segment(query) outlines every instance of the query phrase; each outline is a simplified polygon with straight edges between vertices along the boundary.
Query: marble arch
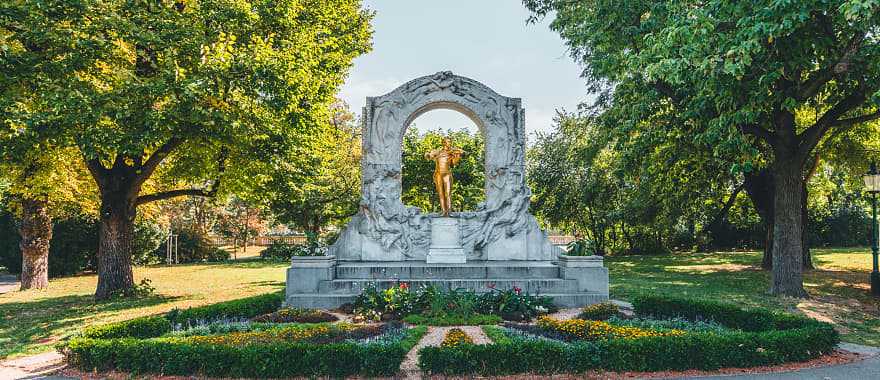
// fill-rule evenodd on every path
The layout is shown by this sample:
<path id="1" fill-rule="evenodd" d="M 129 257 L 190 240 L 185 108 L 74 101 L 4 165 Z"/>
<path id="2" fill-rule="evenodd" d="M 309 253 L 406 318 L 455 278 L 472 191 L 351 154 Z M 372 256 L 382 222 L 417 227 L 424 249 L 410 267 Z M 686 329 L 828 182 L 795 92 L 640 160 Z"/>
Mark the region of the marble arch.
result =
<path id="1" fill-rule="evenodd" d="M 359 209 L 329 252 L 341 261 L 390 261 L 425 260 L 431 238 L 430 219 L 437 215 L 421 213 L 419 209 L 405 206 L 401 200 L 401 168 L 403 135 L 411 122 L 420 115 L 433 109 L 444 108 L 459 111 L 475 122 L 485 138 L 486 200 L 475 209 L 452 213 L 459 222 L 462 242 L 468 261 L 493 260 L 552 260 L 560 250 L 551 245 L 528 210 L 531 193 L 525 181 L 525 143 L 524 112 L 520 99 L 503 96 L 477 81 L 445 71 L 415 79 L 382 96 L 368 97 L 363 112 L 362 196 Z"/>

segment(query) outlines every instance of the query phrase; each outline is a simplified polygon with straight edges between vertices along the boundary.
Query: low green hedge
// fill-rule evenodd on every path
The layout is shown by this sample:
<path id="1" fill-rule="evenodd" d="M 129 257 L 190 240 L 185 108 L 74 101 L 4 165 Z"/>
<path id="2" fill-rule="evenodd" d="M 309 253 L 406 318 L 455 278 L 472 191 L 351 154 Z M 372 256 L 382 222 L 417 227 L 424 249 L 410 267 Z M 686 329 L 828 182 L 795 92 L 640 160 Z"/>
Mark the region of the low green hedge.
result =
<path id="1" fill-rule="evenodd" d="M 659 297 L 641 297 L 633 303 L 638 313 L 658 317 L 681 317 L 690 319 L 713 320 L 735 329 L 728 332 L 691 332 L 684 336 L 654 337 L 634 339 L 615 339 L 602 341 L 569 343 L 506 336 L 500 329 L 485 328 L 486 332 L 496 343 L 491 345 L 468 345 L 452 348 L 428 347 L 420 350 L 419 365 L 423 371 L 433 374 L 455 375 L 478 374 L 487 376 L 529 373 L 578 373 L 596 369 L 616 371 L 652 371 L 697 369 L 712 370 L 724 367 L 750 367 L 808 360 L 833 351 L 840 338 L 831 325 L 803 317 L 760 309 L 745 310 L 729 304 Z"/>
<path id="2" fill-rule="evenodd" d="M 166 318 L 176 324 L 184 324 L 196 321 L 228 317 L 231 318 L 250 318 L 277 311 L 281 306 L 283 298 L 283 294 L 279 292 L 266 294 L 224 302 L 191 308 L 184 310 L 175 309 L 168 313 Z"/>
<path id="3" fill-rule="evenodd" d="M 130 320 L 89 327 L 84 330 L 82 336 L 87 338 L 102 339 L 127 338 L 136 338 L 140 339 L 158 337 L 171 331 L 173 324 L 185 324 L 193 322 L 223 318 L 249 318 L 277 311 L 280 307 L 282 299 L 282 293 L 272 293 L 181 310 L 175 309 L 163 316 L 150 316 L 137 318 Z"/>
<path id="4" fill-rule="evenodd" d="M 358 344 L 354 343 L 317 344 L 301 343 L 265 343 L 242 346 L 215 345 L 191 342 L 177 338 L 136 339 L 132 338 L 112 339 L 74 338 L 67 342 L 62 349 L 70 365 L 85 370 L 119 370 L 128 372 L 186 376 L 195 375 L 219 377 L 280 378 L 299 376 L 322 376 L 341 377 L 358 375 L 365 376 L 391 376 L 398 372 L 400 366 L 406 355 L 428 330 L 424 327 L 417 327 L 407 331 L 403 340 L 393 343 Z"/>
<path id="5" fill-rule="evenodd" d="M 131 320 L 90 327 L 86 328 L 83 332 L 83 337 L 98 339 L 108 339 L 129 337 L 134 338 L 146 338 L 157 337 L 172 331 L 172 325 L 170 321 L 163 316 L 149 316 L 137 318 Z"/>

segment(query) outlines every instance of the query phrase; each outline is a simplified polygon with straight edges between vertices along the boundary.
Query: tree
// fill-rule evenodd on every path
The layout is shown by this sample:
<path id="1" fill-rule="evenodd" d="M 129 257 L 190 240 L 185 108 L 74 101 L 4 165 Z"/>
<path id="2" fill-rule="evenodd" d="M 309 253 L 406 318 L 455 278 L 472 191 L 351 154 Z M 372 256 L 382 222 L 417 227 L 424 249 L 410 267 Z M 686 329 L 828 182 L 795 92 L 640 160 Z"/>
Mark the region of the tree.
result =
<path id="1" fill-rule="evenodd" d="M 806 297 L 802 284 L 804 184 L 818 145 L 861 124 L 880 117 L 880 41 L 878 33 L 880 1 L 840 0 L 732 2 L 652 1 L 605 2 L 598 1 L 524 0 L 525 5 L 534 12 L 534 19 L 553 13 L 552 29 L 559 32 L 570 48 L 572 56 L 585 66 L 584 75 L 597 83 L 591 88 L 600 94 L 596 105 L 602 110 L 603 126 L 635 133 L 650 131 L 652 126 L 641 122 L 661 112 L 676 112 L 684 122 L 662 127 L 690 135 L 695 140 L 711 144 L 717 153 L 742 155 L 733 170 L 748 172 L 763 164 L 773 175 L 773 233 L 771 294 Z M 811 119 L 795 117 L 804 110 L 817 110 L 817 117 Z"/>
<path id="2" fill-rule="evenodd" d="M 474 210 L 480 202 L 485 201 L 485 180 L 484 157 L 485 151 L 483 137 L 480 133 L 472 134 L 465 130 L 451 131 L 436 130 L 420 134 L 414 124 L 408 130 L 403 139 L 402 154 L 402 200 L 404 204 L 421 208 L 425 212 L 439 212 L 439 202 L 432 179 L 435 166 L 433 161 L 425 159 L 425 153 L 441 146 L 443 137 L 451 137 L 454 146 L 462 148 L 465 152 L 458 164 L 452 168 L 453 180 L 452 203 L 454 211 Z"/>
<path id="3" fill-rule="evenodd" d="M 296 150 L 279 162 L 268 186 L 271 194 L 270 207 L 276 221 L 294 226 L 303 231 L 312 232 L 316 237 L 330 224 L 344 221 L 356 212 L 360 196 L 360 180 L 361 132 L 354 115 L 343 101 L 337 101 L 331 108 L 330 116 L 308 143 L 303 145 L 305 149 Z"/>
<path id="4" fill-rule="evenodd" d="M 264 179 L 259 174 L 271 169 L 264 160 L 297 146 L 297 136 L 309 134 L 317 121 L 326 116 L 328 106 L 354 58 L 370 49 L 370 13 L 361 9 L 358 0 L 284 2 L 257 0 L 139 2 L 84 0 L 75 2 L 55 0 L 45 2 L 13 1 L 0 9 L 1 67 L 6 79 L 1 90 L 5 124 L 33 126 L 40 139 L 77 147 L 99 189 L 101 202 L 97 300 L 132 289 L 131 242 L 133 223 L 139 205 L 184 195 L 216 196 L 221 182 L 228 193 L 243 190 Z M 155 193 L 144 188 L 151 179 L 157 184 Z M 165 173 L 171 175 L 166 182 L 155 177 Z M 159 187 L 164 184 L 187 187 Z"/>

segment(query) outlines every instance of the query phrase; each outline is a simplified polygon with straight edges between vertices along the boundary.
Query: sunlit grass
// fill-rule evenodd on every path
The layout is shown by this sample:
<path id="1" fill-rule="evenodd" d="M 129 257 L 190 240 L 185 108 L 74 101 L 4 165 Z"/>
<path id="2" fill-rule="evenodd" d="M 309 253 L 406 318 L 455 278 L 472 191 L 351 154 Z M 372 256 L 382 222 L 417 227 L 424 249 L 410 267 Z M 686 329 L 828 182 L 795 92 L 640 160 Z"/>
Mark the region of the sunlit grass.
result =
<path id="1" fill-rule="evenodd" d="M 268 263 L 255 261 L 229 263 L 141 267 L 133 269 L 136 284 L 146 277 L 156 289 L 154 296 L 136 300 L 118 300 L 96 303 L 92 298 L 97 282 L 96 275 L 87 275 L 68 277 L 51 280 L 49 289 L 44 291 L 11 292 L 0 296 L 0 315 L 4 316 L 0 322 L 0 357 L 45 351 L 51 349 L 54 342 L 64 338 L 88 325 L 97 324 L 166 312 L 174 308 L 184 308 L 235 299 L 278 290 L 284 287 L 286 263 Z"/>
<path id="2" fill-rule="evenodd" d="M 830 320 L 837 324 L 846 341 L 880 346 L 880 302 L 869 294 L 869 273 L 872 265 L 870 251 L 865 248 L 844 249 L 813 249 L 813 258 L 816 269 L 805 273 L 805 287 L 812 297 L 806 301 L 770 296 L 768 292 L 770 281 L 770 273 L 760 269 L 761 252 L 734 252 L 683 254 L 659 256 L 627 256 L 606 258 L 606 266 L 610 269 L 612 297 L 624 299 L 642 293 L 665 294 L 723 301 L 806 314 L 818 319 Z"/>

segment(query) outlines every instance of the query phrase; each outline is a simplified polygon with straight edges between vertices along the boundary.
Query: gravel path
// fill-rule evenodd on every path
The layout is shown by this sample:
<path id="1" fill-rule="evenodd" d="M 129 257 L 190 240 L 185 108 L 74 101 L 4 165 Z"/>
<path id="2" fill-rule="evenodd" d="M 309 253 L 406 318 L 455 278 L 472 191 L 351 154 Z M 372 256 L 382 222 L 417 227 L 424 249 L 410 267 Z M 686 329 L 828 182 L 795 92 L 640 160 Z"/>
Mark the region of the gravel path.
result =
<path id="1" fill-rule="evenodd" d="M 20 285 L 17 277 L 13 275 L 5 274 L 0 274 L 0 295 L 5 293 L 14 291 L 19 289 Z"/>
<path id="2" fill-rule="evenodd" d="M 425 347 L 432 346 L 439 346 L 442 342 L 448 331 L 457 327 L 464 331 L 468 336 L 472 338 L 475 344 L 490 344 L 491 340 L 486 336 L 481 327 L 477 326 L 454 326 L 450 327 L 429 327 L 426 334 L 412 350 L 408 353 L 406 358 L 401 365 L 401 373 L 405 379 L 422 379 L 421 372 L 418 367 L 418 351 Z"/>

